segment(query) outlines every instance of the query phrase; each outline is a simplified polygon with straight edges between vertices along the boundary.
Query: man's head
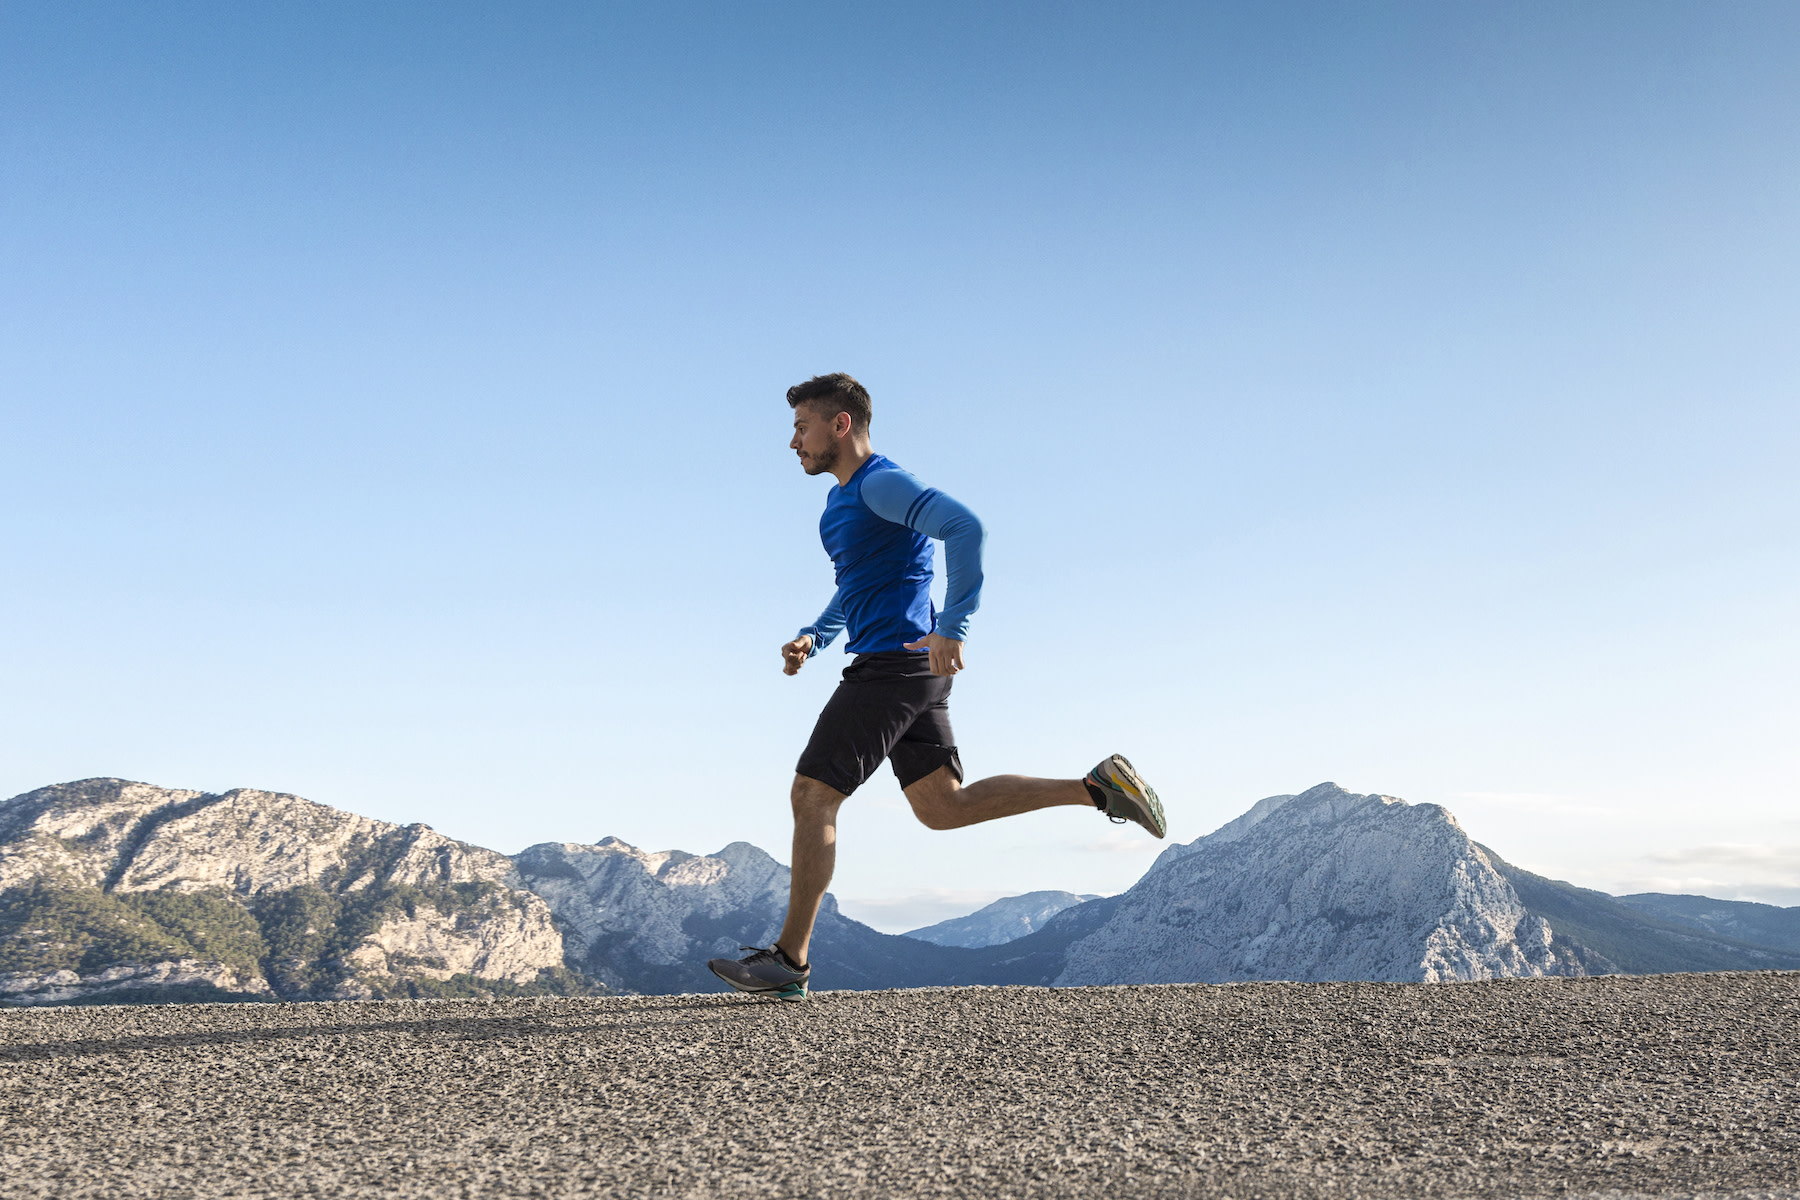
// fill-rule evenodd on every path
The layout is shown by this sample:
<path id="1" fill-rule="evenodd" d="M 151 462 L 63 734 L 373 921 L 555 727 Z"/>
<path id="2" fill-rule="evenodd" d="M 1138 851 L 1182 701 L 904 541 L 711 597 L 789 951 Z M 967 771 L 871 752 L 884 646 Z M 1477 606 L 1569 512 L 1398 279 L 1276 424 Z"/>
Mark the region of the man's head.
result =
<path id="1" fill-rule="evenodd" d="M 794 412 L 794 435 L 789 446 L 796 451 L 806 472 L 810 475 L 834 471 L 847 449 L 853 453 L 866 450 L 872 412 L 869 394 L 864 387 L 848 374 L 833 373 L 814 377 L 787 390 L 787 399 Z"/>

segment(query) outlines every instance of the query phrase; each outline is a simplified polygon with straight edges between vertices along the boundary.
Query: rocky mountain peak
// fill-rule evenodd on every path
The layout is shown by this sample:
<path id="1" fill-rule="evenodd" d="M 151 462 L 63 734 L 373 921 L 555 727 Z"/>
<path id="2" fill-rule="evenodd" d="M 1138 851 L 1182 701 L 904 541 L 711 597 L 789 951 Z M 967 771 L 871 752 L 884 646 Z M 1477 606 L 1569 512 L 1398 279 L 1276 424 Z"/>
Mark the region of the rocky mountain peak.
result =
<path id="1" fill-rule="evenodd" d="M 1062 983 L 1213 981 L 1252 979 L 1376 979 L 1437 981 L 1580 971 L 1554 951 L 1548 923 L 1528 914 L 1509 883 L 1442 807 L 1373 794 L 1355 794 L 1327 782 L 1292 796 L 1270 797 L 1211 835 L 1165 852 L 1151 872 L 1124 895 L 1107 925 L 1072 946 Z"/>
<path id="2" fill-rule="evenodd" d="M 508 858 L 446 837 L 422 824 L 401 826 L 352 814 L 288 794 L 245 789 L 209 794 L 114 779 L 90 779 L 35 790 L 0 804 L 0 889 L 14 897 L 6 915 L 20 925 L 14 941 L 0 949 L 0 994 L 58 1001 L 154 978 L 230 992 L 349 996 L 385 994 L 406 981 L 444 982 L 458 976 L 525 984 L 562 967 L 562 943 L 543 901 L 518 887 Z M 132 956 L 89 979 L 84 968 L 99 965 L 101 945 Z M 121 944 L 119 927 L 138 931 Z"/>
<path id="3" fill-rule="evenodd" d="M 568 941 L 570 960 L 612 986 L 624 986 L 625 980 L 667 980 L 664 986 L 682 988 L 705 982 L 693 974 L 708 955 L 733 953 L 740 944 L 768 944 L 776 934 L 787 899 L 789 871 L 760 848 L 738 841 L 709 856 L 679 851 L 647 852 L 613 837 L 596 844 L 546 843 L 527 848 L 513 859 L 523 883 L 548 903 Z M 835 910 L 835 900 L 827 897 L 827 910 Z"/>

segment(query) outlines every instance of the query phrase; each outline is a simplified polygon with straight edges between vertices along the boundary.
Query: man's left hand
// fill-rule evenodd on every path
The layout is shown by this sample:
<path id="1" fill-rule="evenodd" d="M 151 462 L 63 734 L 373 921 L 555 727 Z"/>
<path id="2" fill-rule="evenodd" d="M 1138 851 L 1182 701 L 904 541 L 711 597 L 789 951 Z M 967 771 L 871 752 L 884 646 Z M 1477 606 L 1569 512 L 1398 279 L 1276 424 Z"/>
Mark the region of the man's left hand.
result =
<path id="1" fill-rule="evenodd" d="M 917 642 L 903 644 L 907 650 L 928 650 L 930 670 L 934 676 L 951 676 L 963 669 L 962 652 L 963 641 L 942 637 L 933 631 Z"/>

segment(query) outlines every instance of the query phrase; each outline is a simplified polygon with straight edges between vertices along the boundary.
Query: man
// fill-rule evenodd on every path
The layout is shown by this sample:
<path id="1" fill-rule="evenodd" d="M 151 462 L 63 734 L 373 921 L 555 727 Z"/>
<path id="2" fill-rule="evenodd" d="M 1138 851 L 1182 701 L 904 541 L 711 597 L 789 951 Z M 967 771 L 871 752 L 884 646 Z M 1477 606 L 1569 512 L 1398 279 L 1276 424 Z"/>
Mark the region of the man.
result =
<path id="1" fill-rule="evenodd" d="M 820 525 L 821 539 L 836 568 L 837 591 L 821 616 L 780 649 L 790 677 L 845 629 L 854 659 L 822 712 L 796 770 L 790 796 L 795 822 L 790 902 L 779 940 L 741 960 L 715 959 L 707 964 L 716 975 L 740 991 L 803 1001 L 810 977 L 809 946 L 815 920 L 835 867 L 836 813 L 843 801 L 888 759 L 916 817 L 930 829 L 946 830 L 1057 805 L 1093 805 L 1117 823 L 1134 820 L 1160 839 L 1167 832 L 1159 799 L 1122 756 L 1112 754 L 1082 780 L 996 775 L 966 786 L 946 707 L 954 677 L 963 667 L 963 643 L 982 588 L 983 525 L 967 508 L 871 451 L 871 401 L 865 388 L 845 373 L 814 377 L 787 390 L 795 430 L 790 443 L 807 474 L 835 476 Z M 933 538 L 945 542 L 947 608 L 937 614 L 930 598 Z"/>

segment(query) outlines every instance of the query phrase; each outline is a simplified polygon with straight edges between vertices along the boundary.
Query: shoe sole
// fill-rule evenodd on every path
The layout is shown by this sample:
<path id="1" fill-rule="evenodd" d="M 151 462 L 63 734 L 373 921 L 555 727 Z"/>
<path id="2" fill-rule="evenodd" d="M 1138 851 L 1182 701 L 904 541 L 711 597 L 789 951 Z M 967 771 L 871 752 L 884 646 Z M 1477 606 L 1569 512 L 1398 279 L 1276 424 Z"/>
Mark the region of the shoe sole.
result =
<path id="1" fill-rule="evenodd" d="M 740 993 L 759 996 L 767 996 L 779 1000 L 791 1002 L 804 1001 L 807 997 L 808 980 L 767 987 L 747 987 L 729 978 L 712 968 L 709 963 L 709 969 L 715 976 Z"/>
<path id="2" fill-rule="evenodd" d="M 1147 806 L 1144 812 L 1155 824 L 1147 824 L 1141 820 L 1133 820 L 1161 840 L 1166 837 L 1166 821 L 1160 802 L 1154 790 L 1137 773 L 1128 760 L 1119 755 L 1113 755 L 1109 760 L 1112 766 L 1141 797 Z M 1132 796 L 1129 790 L 1125 792 L 1127 798 L 1136 801 L 1139 797 Z"/>

